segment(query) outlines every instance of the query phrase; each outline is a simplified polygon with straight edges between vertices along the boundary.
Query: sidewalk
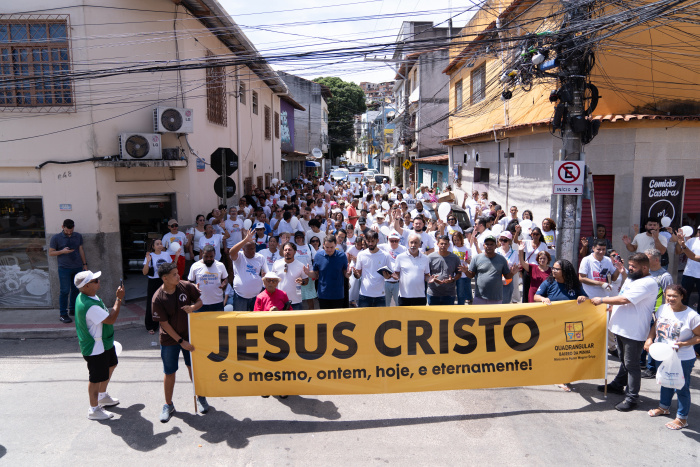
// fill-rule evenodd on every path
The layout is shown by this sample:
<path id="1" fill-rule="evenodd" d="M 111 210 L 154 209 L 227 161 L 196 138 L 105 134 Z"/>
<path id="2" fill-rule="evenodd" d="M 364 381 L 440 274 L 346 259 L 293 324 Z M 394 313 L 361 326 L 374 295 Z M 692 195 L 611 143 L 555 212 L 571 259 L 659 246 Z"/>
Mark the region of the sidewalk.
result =
<path id="1" fill-rule="evenodd" d="M 76 337 L 75 323 L 65 324 L 59 321 L 60 314 L 58 309 L 47 309 L 35 310 L 28 309 L 24 310 L 10 310 L 0 312 L 0 339 L 39 338 L 53 338 Z M 145 299 L 126 302 L 121 308 L 119 316 L 115 324 L 115 329 L 123 329 L 144 326 L 145 306 Z"/>

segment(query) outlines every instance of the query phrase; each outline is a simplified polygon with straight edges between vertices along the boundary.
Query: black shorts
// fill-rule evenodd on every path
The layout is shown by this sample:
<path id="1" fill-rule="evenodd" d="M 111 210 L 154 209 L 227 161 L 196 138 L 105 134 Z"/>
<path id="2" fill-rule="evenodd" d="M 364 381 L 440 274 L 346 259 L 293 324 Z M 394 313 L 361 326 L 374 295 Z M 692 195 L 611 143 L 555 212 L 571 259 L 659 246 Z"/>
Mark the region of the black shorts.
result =
<path id="1" fill-rule="evenodd" d="M 109 380 L 109 369 L 118 364 L 118 360 L 114 346 L 112 348 L 100 354 L 91 356 L 83 356 L 87 364 L 89 372 L 89 383 L 100 383 Z"/>

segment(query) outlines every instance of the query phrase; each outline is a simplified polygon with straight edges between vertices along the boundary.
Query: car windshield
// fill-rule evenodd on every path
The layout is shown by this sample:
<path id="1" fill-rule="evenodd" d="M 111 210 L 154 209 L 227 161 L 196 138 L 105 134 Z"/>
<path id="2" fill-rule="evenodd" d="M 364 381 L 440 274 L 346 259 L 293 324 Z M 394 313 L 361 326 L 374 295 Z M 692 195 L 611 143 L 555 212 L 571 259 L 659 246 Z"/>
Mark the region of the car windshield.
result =
<path id="1" fill-rule="evenodd" d="M 331 176 L 338 177 L 342 177 L 346 176 L 346 173 L 343 171 L 339 170 L 335 170 L 331 172 Z"/>

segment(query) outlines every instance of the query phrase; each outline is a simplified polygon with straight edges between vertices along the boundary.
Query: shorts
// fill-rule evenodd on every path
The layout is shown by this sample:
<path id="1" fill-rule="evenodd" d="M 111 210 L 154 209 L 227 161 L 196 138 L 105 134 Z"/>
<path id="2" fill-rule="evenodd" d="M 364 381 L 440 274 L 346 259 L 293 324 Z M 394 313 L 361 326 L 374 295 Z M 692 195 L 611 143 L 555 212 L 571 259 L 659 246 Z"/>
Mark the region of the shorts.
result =
<path id="1" fill-rule="evenodd" d="M 190 352 L 182 348 L 180 344 L 174 344 L 176 345 L 161 346 L 161 357 L 163 364 L 164 374 L 168 375 L 176 373 L 178 369 L 179 352 L 182 351 L 184 362 L 187 367 L 191 367 Z"/>
<path id="2" fill-rule="evenodd" d="M 109 372 L 110 368 L 118 364 L 118 360 L 114 346 L 111 349 L 107 350 L 100 354 L 89 356 L 83 356 L 83 357 L 87 363 L 89 374 L 89 383 L 100 383 L 109 380 Z"/>

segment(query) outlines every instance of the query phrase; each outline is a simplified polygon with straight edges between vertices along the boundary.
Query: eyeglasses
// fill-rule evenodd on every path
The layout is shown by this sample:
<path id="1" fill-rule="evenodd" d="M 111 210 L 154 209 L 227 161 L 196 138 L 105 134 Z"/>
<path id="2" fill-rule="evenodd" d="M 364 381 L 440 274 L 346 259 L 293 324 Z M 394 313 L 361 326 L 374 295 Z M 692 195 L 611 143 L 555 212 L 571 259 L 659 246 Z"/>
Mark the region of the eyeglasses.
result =
<path id="1" fill-rule="evenodd" d="M 554 267 L 550 268 L 554 271 L 559 271 L 563 270 L 560 268 Z"/>
<path id="2" fill-rule="evenodd" d="M 176 223 L 172 224 L 171 223 L 170 228 L 176 228 L 180 225 Z"/>

